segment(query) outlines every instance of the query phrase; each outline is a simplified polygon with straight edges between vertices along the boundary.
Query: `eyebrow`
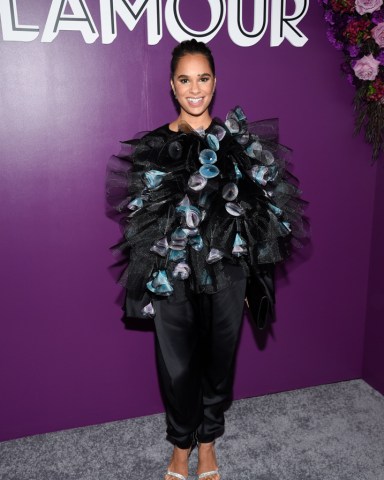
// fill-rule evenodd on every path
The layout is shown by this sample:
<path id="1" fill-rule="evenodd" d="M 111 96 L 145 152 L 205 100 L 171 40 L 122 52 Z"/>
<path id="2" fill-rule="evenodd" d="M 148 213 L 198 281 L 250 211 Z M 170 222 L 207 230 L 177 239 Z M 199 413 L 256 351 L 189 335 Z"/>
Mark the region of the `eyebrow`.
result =
<path id="1" fill-rule="evenodd" d="M 212 75 L 209 73 L 203 73 L 201 74 L 196 75 L 199 77 L 207 76 L 211 77 Z M 178 79 L 185 78 L 189 78 L 189 76 L 187 75 L 182 74 L 177 77 Z"/>

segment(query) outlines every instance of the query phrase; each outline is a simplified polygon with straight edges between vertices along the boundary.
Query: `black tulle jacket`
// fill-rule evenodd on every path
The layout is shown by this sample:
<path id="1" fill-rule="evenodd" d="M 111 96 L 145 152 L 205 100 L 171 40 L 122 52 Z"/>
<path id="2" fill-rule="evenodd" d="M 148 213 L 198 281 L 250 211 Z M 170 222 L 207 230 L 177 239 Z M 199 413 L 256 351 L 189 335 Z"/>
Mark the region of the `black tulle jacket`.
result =
<path id="1" fill-rule="evenodd" d="M 292 247 L 299 246 L 304 235 L 303 206 L 297 180 L 288 171 L 290 149 L 278 143 L 278 119 L 271 119 L 248 123 L 240 106 L 228 112 L 225 122 L 215 118 L 207 130 L 194 130 L 185 123 L 178 132 L 173 132 L 165 125 L 136 139 L 123 142 L 121 152 L 110 159 L 107 171 L 107 198 L 111 214 L 121 223 L 124 239 L 113 249 L 124 254 L 128 262 L 119 282 L 126 288 L 125 312 L 128 317 L 153 317 L 156 313 L 151 299 L 183 294 L 187 291 L 211 294 L 230 286 L 238 276 L 246 276 L 251 280 L 247 295 L 259 327 L 263 327 L 274 303 L 273 266 L 290 255 Z"/>

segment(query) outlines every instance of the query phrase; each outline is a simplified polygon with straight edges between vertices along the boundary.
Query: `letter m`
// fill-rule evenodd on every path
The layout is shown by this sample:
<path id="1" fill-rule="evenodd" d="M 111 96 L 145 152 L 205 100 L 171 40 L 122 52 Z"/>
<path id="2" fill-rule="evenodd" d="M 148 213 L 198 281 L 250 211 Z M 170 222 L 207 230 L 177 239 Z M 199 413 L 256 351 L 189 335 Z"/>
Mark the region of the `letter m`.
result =
<path id="1" fill-rule="evenodd" d="M 153 45 L 157 44 L 162 37 L 162 17 L 161 0 L 137 0 L 133 3 L 128 0 L 100 0 L 101 23 L 102 35 L 102 43 L 107 44 L 112 43 L 115 39 L 117 35 L 116 15 L 117 13 L 131 32 L 133 30 L 143 15 L 147 10 L 147 22 L 148 44 Z"/>

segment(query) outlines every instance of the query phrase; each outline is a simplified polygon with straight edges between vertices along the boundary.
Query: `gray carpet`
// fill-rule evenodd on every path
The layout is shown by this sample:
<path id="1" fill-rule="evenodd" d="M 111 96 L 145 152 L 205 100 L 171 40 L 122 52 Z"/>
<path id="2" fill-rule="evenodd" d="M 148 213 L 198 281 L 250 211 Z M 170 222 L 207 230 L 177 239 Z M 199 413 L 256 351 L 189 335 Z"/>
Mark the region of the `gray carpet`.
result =
<path id="1" fill-rule="evenodd" d="M 227 413 L 226 435 L 217 441 L 217 452 L 223 480 L 384 480 L 384 397 L 361 380 L 350 381 L 236 401 Z M 161 480 L 171 452 L 171 446 L 164 441 L 164 416 L 160 414 L 151 416 L 41 435 L 0 443 L 0 480 Z M 192 455 L 190 465 L 191 479 L 196 469 L 196 449 Z"/>

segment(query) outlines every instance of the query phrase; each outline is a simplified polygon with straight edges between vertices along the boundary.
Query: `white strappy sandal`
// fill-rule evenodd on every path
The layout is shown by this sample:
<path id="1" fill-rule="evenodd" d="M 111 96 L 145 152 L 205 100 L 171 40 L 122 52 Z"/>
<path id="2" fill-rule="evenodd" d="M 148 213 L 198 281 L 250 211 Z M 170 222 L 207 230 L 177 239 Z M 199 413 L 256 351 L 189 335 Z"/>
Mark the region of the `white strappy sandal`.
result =
<path id="1" fill-rule="evenodd" d="M 204 479 L 211 476 L 215 475 L 219 475 L 219 479 L 220 477 L 219 470 L 214 470 L 212 471 L 204 472 L 198 475 L 198 479 Z"/>
<path id="2" fill-rule="evenodd" d="M 180 480 L 187 480 L 187 477 L 186 477 L 181 474 L 173 472 L 168 470 L 166 473 L 166 475 L 173 477 Z"/>

